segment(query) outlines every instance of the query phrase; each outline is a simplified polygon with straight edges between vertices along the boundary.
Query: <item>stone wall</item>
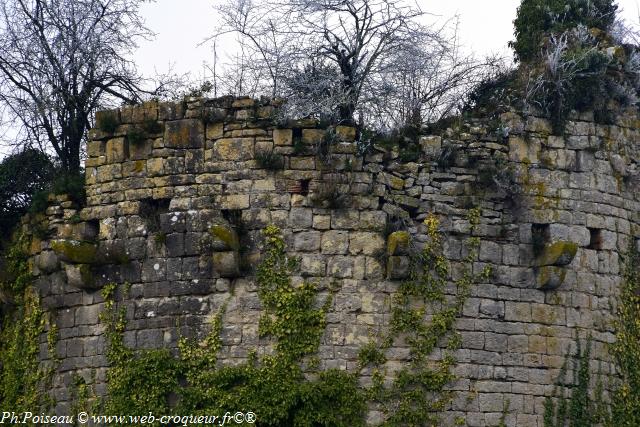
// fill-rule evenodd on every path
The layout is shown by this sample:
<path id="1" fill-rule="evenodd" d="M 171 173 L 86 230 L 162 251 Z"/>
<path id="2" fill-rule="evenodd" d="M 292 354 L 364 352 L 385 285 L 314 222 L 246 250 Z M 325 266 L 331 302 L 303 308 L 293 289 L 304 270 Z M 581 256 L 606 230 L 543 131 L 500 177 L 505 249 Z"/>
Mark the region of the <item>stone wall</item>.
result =
<path id="1" fill-rule="evenodd" d="M 101 395 L 105 390 L 105 340 L 99 318 L 104 304 L 97 289 L 109 282 L 132 284 L 126 300 L 127 318 L 126 344 L 135 348 L 175 347 L 179 336 L 205 335 L 212 314 L 228 300 L 222 335 L 224 364 L 245 361 L 250 349 L 269 347 L 257 334 L 260 307 L 252 270 L 260 258 L 261 228 L 272 223 L 281 228 L 291 253 L 302 259 L 296 281 L 311 280 L 325 293 L 330 286 L 337 286 L 320 352 L 321 368 L 356 369 L 358 351 L 374 332 L 388 328 L 390 297 L 407 273 L 407 256 L 387 251 L 387 234 L 405 228 L 419 247 L 426 236 L 422 220 L 430 213 L 437 215 L 446 236 L 445 254 L 455 268 L 465 256 L 463 244 L 470 228 L 466 215 L 473 205 L 481 208 L 479 256 L 473 270 L 493 266 L 492 280 L 475 286 L 456 325 L 462 336 L 462 348 L 456 352 L 458 380 L 451 387 L 458 392 L 446 414 L 444 425 L 452 425 L 456 416 L 463 416 L 469 426 L 498 425 L 507 401 L 506 426 L 542 426 L 543 398 L 552 394 L 555 381 L 570 349 L 575 349 L 576 338 L 593 335 L 592 376 L 610 374 L 613 368 L 605 346 L 612 341 L 611 311 L 621 274 L 621 255 L 640 234 L 637 170 L 640 124 L 634 115 L 623 115 L 615 125 L 595 124 L 590 114 L 576 116 L 567 123 L 565 136 L 553 136 L 547 120 L 508 112 L 491 120 L 473 120 L 438 136 L 423 136 L 419 161 L 401 162 L 398 153 L 377 147 L 364 156 L 358 154 L 354 128 L 321 129 L 315 120 L 276 122 L 277 105 L 251 99 L 222 98 L 214 100 L 192 99 L 182 103 L 152 103 L 99 114 L 98 122 L 116 121 L 112 132 L 92 129 L 86 159 L 87 206 L 79 209 L 66 197 L 58 196 L 46 212 L 53 238 L 33 245 L 35 272 L 45 307 L 53 313 L 59 330 L 56 354 L 61 358 L 53 391 L 59 413 L 67 411 L 72 374 L 81 374 Z M 406 361 L 407 349 L 397 345 L 388 351 L 387 371 L 392 372 Z M 381 415 L 372 410 L 368 418 L 373 424 Z"/>

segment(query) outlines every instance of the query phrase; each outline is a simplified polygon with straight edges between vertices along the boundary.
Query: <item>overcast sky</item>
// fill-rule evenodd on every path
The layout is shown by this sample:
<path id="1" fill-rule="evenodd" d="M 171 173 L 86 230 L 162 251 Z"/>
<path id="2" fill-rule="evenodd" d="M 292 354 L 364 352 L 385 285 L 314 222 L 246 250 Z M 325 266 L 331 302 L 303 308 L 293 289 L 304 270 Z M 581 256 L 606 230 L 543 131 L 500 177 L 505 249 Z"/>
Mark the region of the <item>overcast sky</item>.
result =
<path id="1" fill-rule="evenodd" d="M 217 19 L 213 8 L 218 0 L 158 0 L 143 7 L 142 14 L 146 19 L 149 28 L 157 34 L 156 40 L 140 43 L 135 59 L 143 73 L 149 73 L 166 71 L 171 63 L 175 72 L 183 73 L 190 72 L 193 78 L 203 78 L 203 62 L 213 62 L 212 43 L 200 44 L 216 31 Z M 423 11 L 434 15 L 444 22 L 457 14 L 460 18 L 460 39 L 464 48 L 481 56 L 491 53 L 499 53 L 511 57 L 511 52 L 506 45 L 513 37 L 513 22 L 520 0 L 415 0 Z M 638 0 L 617 0 L 625 18 L 634 24 L 638 24 Z M 219 58 L 224 46 L 218 45 Z M 234 46 L 226 46 L 228 50 L 232 50 Z"/>

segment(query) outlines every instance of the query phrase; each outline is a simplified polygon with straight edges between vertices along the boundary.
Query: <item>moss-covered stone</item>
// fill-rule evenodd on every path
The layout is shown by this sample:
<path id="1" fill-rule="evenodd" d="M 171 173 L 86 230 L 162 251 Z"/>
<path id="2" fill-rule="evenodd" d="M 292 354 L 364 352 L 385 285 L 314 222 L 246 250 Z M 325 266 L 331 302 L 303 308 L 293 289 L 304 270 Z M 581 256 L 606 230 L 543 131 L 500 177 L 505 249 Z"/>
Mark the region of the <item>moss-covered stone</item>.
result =
<path id="1" fill-rule="evenodd" d="M 546 245 L 542 251 L 535 260 L 534 265 L 537 266 L 562 266 L 570 264 L 576 254 L 578 247 L 576 243 L 567 241 L 559 241 Z"/>
<path id="2" fill-rule="evenodd" d="M 566 268 L 559 267 L 555 266 L 544 266 L 537 269 L 536 274 L 536 285 L 539 289 L 544 290 L 550 290 L 558 288 L 564 281 L 566 276 Z"/>
<path id="3" fill-rule="evenodd" d="M 396 255 L 403 255 L 408 253 L 409 246 L 410 240 L 410 234 L 406 231 L 397 231 L 390 234 L 387 239 L 387 255 L 391 256 Z"/>
<path id="4" fill-rule="evenodd" d="M 215 252 L 212 257 L 214 270 L 222 277 L 236 277 L 240 276 L 240 259 L 238 251 L 226 251 L 224 252 Z"/>
<path id="5" fill-rule="evenodd" d="M 238 251 L 240 247 L 239 238 L 236 232 L 232 227 L 223 225 L 214 225 L 210 230 L 211 234 L 218 240 L 224 243 L 227 249 L 234 251 Z"/>
<path id="6" fill-rule="evenodd" d="M 341 141 L 351 142 L 355 141 L 356 137 L 356 128 L 351 126 L 338 125 L 335 129 L 336 134 Z"/>
<path id="7" fill-rule="evenodd" d="M 94 279 L 94 276 L 91 270 L 91 266 L 88 264 L 78 264 L 74 265 L 68 264 L 64 266 L 67 278 L 67 282 L 70 286 L 81 289 L 86 289 L 91 290 L 98 289 L 97 283 Z"/>
<path id="8" fill-rule="evenodd" d="M 98 249 L 95 243 L 73 240 L 56 240 L 51 243 L 52 250 L 58 255 L 61 260 L 71 263 L 78 264 L 93 264 L 97 262 L 97 255 Z"/>
<path id="9" fill-rule="evenodd" d="M 199 148 L 203 147 L 205 130 L 202 120 L 194 119 L 186 119 L 180 120 L 166 122 L 164 137 L 164 142 L 167 147 L 174 148 Z"/>

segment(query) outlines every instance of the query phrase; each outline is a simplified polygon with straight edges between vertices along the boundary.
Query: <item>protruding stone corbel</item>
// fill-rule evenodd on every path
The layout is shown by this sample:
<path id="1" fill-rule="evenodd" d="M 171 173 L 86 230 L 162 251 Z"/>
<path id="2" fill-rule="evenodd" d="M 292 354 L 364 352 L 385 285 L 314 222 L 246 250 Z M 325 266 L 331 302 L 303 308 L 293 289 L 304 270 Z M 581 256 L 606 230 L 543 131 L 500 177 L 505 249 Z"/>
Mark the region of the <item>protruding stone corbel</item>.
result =
<path id="1" fill-rule="evenodd" d="M 566 275 L 566 270 L 565 266 L 569 265 L 575 257 L 578 246 L 576 243 L 567 241 L 557 241 L 545 245 L 534 261 L 536 281 L 536 286 L 542 290 L 550 290 L 558 288 L 564 282 Z"/>
<path id="2" fill-rule="evenodd" d="M 241 276 L 239 248 L 240 250 L 240 242 L 239 237 L 235 229 L 229 225 L 218 224 L 211 227 L 210 232 L 215 239 L 214 244 L 214 252 L 212 256 L 213 266 L 214 270 L 218 272 L 221 277 L 237 277 Z"/>
<path id="3" fill-rule="evenodd" d="M 403 279 L 408 277 L 410 264 L 409 256 L 410 234 L 406 231 L 397 231 L 387 236 L 387 246 L 386 250 L 387 258 L 387 278 L 393 280 Z"/>

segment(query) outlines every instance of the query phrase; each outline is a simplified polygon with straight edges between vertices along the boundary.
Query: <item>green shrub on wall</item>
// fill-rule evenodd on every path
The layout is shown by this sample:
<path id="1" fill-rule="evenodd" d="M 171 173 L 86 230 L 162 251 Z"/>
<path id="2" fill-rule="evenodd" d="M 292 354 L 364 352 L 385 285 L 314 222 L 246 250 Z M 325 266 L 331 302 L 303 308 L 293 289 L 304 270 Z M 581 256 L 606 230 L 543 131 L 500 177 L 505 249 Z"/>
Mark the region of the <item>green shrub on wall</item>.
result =
<path id="1" fill-rule="evenodd" d="M 522 0 L 517 12 L 517 16 L 514 22 L 515 41 L 509 43 L 514 50 L 516 59 L 522 62 L 531 61 L 540 53 L 543 38 L 551 33 L 559 33 L 582 24 L 588 28 L 595 27 L 605 31 L 609 29 L 614 21 L 617 7 L 614 1 L 610 0 Z"/>

